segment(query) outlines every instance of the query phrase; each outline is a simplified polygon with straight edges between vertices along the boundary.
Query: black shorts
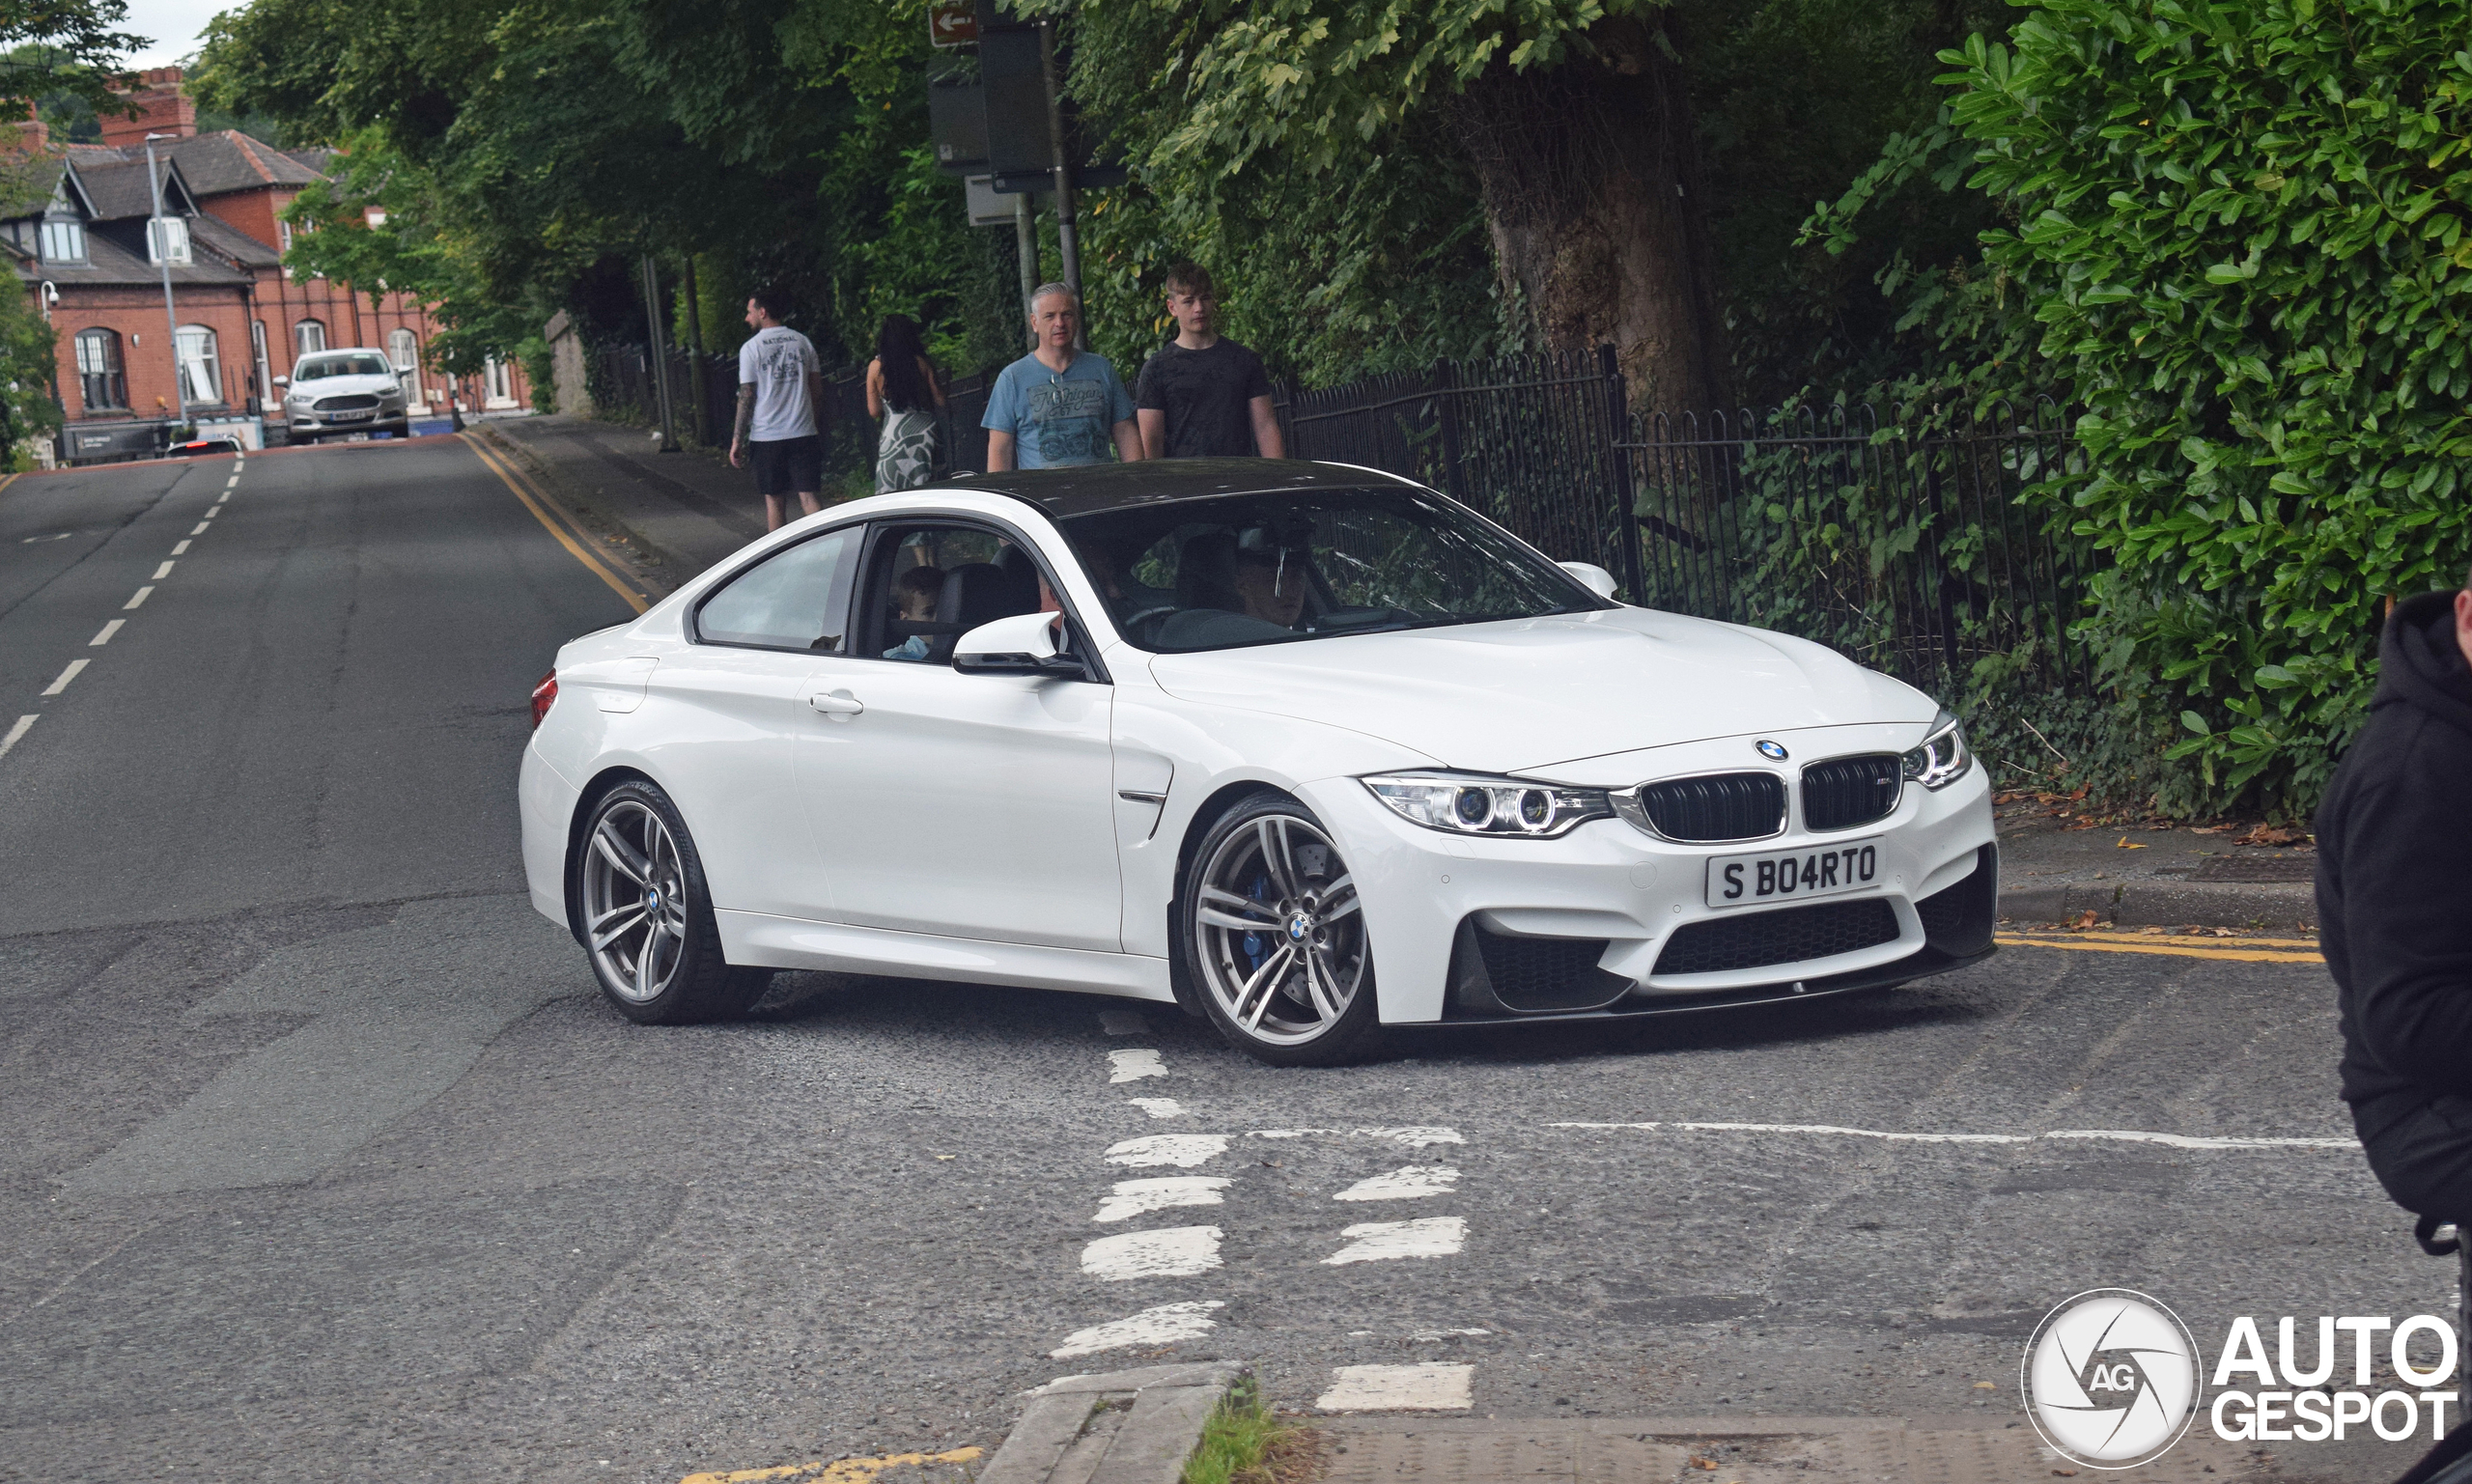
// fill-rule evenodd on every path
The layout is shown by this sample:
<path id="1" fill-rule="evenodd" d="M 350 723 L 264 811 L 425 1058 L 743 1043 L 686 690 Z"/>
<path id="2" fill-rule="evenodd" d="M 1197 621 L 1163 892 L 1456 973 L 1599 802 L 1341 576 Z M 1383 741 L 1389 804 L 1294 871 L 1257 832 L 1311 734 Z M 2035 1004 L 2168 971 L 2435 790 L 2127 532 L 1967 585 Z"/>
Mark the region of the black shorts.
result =
<path id="1" fill-rule="evenodd" d="M 811 434 L 803 437 L 750 442 L 751 460 L 759 492 L 768 496 L 785 496 L 795 492 L 820 492 L 823 450 L 821 436 Z"/>

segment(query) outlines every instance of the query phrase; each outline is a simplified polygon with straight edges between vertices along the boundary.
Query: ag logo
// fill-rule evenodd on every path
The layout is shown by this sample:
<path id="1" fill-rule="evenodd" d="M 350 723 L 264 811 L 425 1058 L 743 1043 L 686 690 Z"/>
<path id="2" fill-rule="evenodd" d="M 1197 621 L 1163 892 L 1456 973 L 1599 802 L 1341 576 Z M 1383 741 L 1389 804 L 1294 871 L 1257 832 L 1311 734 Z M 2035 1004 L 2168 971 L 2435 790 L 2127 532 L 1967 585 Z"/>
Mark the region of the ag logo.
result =
<path id="1" fill-rule="evenodd" d="M 2194 1339 L 2174 1313 L 2149 1297 L 2127 1290 L 2101 1289 L 2078 1295 L 2058 1306 L 2040 1323 L 2027 1348 L 2020 1386 L 2032 1420 L 2047 1444 L 2076 1463 L 2099 1469 L 2127 1469 L 2152 1460 L 2175 1444 L 2192 1421 L 2199 1393 L 2199 1358 Z"/>

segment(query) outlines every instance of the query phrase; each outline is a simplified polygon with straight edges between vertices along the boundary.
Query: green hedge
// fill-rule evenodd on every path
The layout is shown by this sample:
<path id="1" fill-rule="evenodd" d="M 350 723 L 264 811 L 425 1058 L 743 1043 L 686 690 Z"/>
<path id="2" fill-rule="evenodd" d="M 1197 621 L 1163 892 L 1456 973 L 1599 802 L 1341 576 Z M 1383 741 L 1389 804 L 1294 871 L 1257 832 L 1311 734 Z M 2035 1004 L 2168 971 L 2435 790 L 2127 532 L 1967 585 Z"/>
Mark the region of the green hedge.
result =
<path id="1" fill-rule="evenodd" d="M 2088 473 L 2043 486 L 2040 497 L 2074 505 L 2074 529 L 2106 550 L 2089 631 L 2107 672 L 2146 722 L 2177 726 L 2186 774 L 2167 784 L 2164 806 L 2181 814 L 2248 804 L 2289 814 L 2309 808 L 2366 711 L 2383 599 L 2459 584 L 2472 552 L 2472 503 L 2462 483 L 2472 380 L 2472 238 L 2465 231 L 2472 191 L 2472 31 L 2462 0 L 2112 5 L 2104 0 L 2040 0 L 2002 46 L 1977 39 L 1946 59 L 1964 89 L 1950 116 L 1978 149 L 1972 182 L 2013 207 L 2015 229 L 1985 234 L 1986 257 L 2030 292 L 2044 355 L 2074 394 Z"/>

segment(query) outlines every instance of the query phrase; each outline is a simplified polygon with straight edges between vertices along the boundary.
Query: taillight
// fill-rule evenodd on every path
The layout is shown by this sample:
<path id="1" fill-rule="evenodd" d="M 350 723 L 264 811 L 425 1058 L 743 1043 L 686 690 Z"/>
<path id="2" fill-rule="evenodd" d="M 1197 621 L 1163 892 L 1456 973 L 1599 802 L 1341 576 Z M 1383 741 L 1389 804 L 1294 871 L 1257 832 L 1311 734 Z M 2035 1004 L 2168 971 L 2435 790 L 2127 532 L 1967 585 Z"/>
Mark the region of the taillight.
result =
<path id="1" fill-rule="evenodd" d="M 537 731 L 557 696 L 558 690 L 556 672 L 552 669 L 540 680 L 533 688 L 531 695 L 531 708 L 533 726 Z"/>

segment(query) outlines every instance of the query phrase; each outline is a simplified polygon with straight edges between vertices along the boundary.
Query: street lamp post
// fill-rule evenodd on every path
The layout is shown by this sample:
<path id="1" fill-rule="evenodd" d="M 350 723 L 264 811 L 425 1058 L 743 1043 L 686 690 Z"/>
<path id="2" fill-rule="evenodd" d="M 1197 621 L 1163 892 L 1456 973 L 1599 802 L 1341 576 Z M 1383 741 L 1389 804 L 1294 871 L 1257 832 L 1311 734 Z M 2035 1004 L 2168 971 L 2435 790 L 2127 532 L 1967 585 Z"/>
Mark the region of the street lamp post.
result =
<path id="1" fill-rule="evenodd" d="M 176 138 L 181 136 L 150 132 L 145 137 L 150 179 L 153 195 L 153 215 L 150 219 L 151 245 L 161 270 L 178 414 L 178 428 L 188 424 L 183 370 L 181 363 L 178 323 L 170 273 L 169 236 L 163 224 L 163 195 L 160 178 L 156 170 L 154 141 L 159 138 Z"/>

